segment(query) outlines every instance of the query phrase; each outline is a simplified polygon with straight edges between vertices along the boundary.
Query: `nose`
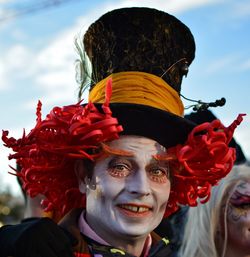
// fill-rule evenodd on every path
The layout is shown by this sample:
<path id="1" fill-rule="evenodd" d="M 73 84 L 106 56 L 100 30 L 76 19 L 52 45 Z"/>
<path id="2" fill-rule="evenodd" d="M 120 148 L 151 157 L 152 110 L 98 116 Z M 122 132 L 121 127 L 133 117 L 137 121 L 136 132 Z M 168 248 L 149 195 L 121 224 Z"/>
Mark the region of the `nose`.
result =
<path id="1" fill-rule="evenodd" d="M 148 178 L 146 171 L 142 169 L 143 170 L 138 170 L 132 175 L 134 176 L 130 176 L 129 180 L 127 183 L 127 190 L 132 194 L 137 194 L 141 196 L 149 195 L 151 191 L 151 190 Z"/>

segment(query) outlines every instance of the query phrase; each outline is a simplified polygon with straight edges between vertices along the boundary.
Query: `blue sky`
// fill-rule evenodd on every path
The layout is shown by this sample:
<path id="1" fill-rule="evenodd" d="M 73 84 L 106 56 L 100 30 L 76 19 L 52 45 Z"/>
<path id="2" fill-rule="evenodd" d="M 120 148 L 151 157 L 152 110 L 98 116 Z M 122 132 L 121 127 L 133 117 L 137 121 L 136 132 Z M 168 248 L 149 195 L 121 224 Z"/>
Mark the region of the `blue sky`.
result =
<path id="1" fill-rule="evenodd" d="M 90 24 L 105 12 L 116 8 L 132 6 L 146 6 L 162 10 L 174 15 L 182 21 L 191 29 L 196 41 L 196 58 L 190 67 L 188 76 L 184 80 L 182 86 L 182 94 L 189 98 L 206 101 L 213 101 L 222 97 L 226 98 L 227 102 L 224 107 L 213 109 L 214 113 L 222 120 L 225 125 L 229 125 L 236 117 L 238 113 L 247 113 L 248 115 L 235 134 L 235 138 L 241 145 L 247 157 L 250 158 L 250 128 L 249 124 L 250 118 L 249 90 L 250 74 L 250 0 L 237 1 L 233 0 L 157 0 L 148 1 L 140 0 L 119 0 L 101 1 L 71 0 L 66 3 L 28 15 L 6 20 L 0 20 L 0 93 L 1 98 L 0 105 L 0 129 L 9 130 L 11 136 L 21 136 L 24 127 L 28 132 L 35 123 L 36 104 L 39 99 L 43 102 L 43 118 L 53 106 L 70 104 L 77 101 L 77 86 L 74 73 L 74 62 L 77 57 L 74 47 L 74 37 L 84 32 Z M 18 187 L 12 175 L 6 175 L 9 170 L 8 164 L 14 164 L 6 159 L 9 151 L 0 144 L 0 177 L 2 185 L 9 185 L 15 193 L 19 193 Z M 16 0 L 0 0 L 0 17 L 5 17 L 21 1 Z M 35 1 L 27 0 L 20 3 L 30 4 Z M 184 101 L 186 105 L 190 104 Z"/>

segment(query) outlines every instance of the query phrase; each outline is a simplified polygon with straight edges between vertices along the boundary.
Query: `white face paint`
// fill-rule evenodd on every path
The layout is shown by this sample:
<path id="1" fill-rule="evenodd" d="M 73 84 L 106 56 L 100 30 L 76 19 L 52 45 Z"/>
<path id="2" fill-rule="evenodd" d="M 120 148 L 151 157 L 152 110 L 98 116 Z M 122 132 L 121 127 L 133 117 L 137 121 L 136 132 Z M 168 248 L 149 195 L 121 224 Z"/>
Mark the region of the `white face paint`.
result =
<path id="1" fill-rule="evenodd" d="M 249 255 L 250 253 L 250 181 L 242 181 L 236 188 L 230 200 L 227 214 L 228 234 L 228 243 L 230 247 L 235 249 L 239 249 Z"/>
<path id="2" fill-rule="evenodd" d="M 110 239 L 123 238 L 144 237 L 157 227 L 163 217 L 169 196 L 170 190 L 169 169 L 166 161 L 158 161 L 153 157 L 157 154 L 163 154 L 166 150 L 155 141 L 147 138 L 132 136 L 122 136 L 120 139 L 112 141 L 109 146 L 114 149 L 119 149 L 131 152 L 133 155 L 129 157 L 118 155 L 112 155 L 100 160 L 96 162 L 90 187 L 87 187 L 87 205 L 86 210 L 88 224 L 104 239 Z"/>

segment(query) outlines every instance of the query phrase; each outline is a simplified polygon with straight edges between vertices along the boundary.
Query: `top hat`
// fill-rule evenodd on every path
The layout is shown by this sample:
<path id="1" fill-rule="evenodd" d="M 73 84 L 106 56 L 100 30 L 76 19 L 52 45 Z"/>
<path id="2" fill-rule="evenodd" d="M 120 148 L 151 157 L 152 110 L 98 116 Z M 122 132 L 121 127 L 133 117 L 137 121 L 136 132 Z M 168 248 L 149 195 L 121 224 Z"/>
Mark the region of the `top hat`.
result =
<path id="1" fill-rule="evenodd" d="M 195 124 L 183 118 L 183 106 L 180 96 L 182 77 L 187 74 L 188 67 L 194 59 L 195 49 L 195 44 L 193 36 L 188 27 L 173 16 L 159 10 L 148 8 L 123 8 L 106 13 L 91 25 L 84 36 L 84 47 L 92 66 L 92 73 L 90 95 L 91 101 L 100 105 L 105 101 L 104 89 L 106 78 L 113 77 L 113 94 L 111 98 L 110 105 L 113 115 L 123 127 L 123 134 L 144 136 L 155 140 L 167 148 L 184 142 Z"/>

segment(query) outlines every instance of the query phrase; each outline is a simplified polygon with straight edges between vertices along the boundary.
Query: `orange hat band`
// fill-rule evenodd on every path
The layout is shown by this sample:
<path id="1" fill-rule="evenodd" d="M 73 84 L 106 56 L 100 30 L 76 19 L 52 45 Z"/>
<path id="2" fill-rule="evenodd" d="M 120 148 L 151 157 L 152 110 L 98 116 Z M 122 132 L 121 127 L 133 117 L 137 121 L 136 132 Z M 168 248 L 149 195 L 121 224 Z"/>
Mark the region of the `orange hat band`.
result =
<path id="1" fill-rule="evenodd" d="M 112 74 L 106 78 L 97 83 L 91 91 L 89 95 L 89 101 L 96 103 L 105 103 L 105 90 L 108 78 L 112 78 L 112 94 L 111 98 L 110 103 L 121 103 L 140 104 L 157 108 L 174 114 L 179 116 L 183 116 L 184 111 L 184 107 L 178 93 L 163 80 L 159 77 L 148 73 L 140 72 L 135 72 L 121 72 Z"/>

